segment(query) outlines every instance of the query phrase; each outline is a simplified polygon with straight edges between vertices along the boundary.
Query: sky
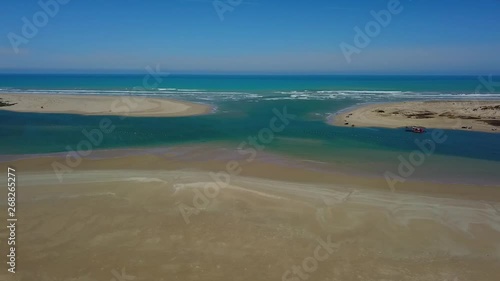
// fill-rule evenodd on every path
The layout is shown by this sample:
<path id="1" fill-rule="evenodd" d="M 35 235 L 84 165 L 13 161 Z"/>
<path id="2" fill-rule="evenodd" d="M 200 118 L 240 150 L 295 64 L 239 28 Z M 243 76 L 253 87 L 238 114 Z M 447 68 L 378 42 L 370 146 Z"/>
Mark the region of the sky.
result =
<path id="1" fill-rule="evenodd" d="M 32 73 L 65 72 L 104 73 L 141 72 L 148 66 L 160 66 L 163 71 L 172 73 L 341 74 L 500 74 L 500 0 L 309 0 L 45 0 L 1 1 L 0 11 L 0 73 Z M 377 21 L 373 13 L 390 16 Z M 39 2 L 48 3 L 52 10 L 44 10 Z M 373 28 L 367 35 L 366 26 Z M 356 35 L 361 38 L 369 40 L 355 40 Z"/>

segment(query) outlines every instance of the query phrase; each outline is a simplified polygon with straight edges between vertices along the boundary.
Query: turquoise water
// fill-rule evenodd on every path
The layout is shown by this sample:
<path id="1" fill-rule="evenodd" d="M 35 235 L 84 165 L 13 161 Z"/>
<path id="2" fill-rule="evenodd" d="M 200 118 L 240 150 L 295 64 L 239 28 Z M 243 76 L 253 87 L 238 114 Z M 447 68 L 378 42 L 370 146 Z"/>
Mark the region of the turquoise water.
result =
<path id="1" fill-rule="evenodd" d="M 330 90 L 405 91 L 453 91 L 474 92 L 479 82 L 478 77 L 472 76 L 237 76 L 163 75 L 157 89 L 199 89 L 209 91 L 250 91 L 254 92 L 277 91 Z M 142 82 L 145 75 L 0 75 L 0 88 L 27 89 L 71 89 L 94 90 L 129 90 L 142 86 Z M 493 81 L 499 81 L 497 76 Z"/>
<path id="2" fill-rule="evenodd" d="M 430 134 L 422 135 L 409 134 L 395 129 L 353 128 L 329 126 L 325 122 L 331 113 L 362 103 L 428 99 L 500 99 L 500 94 L 494 91 L 474 92 L 480 83 L 477 77 L 460 77 L 338 76 L 296 77 L 272 76 L 167 76 L 156 89 L 134 90 L 135 84 L 140 86 L 143 76 L 38 75 L 1 75 L 0 80 L 0 92 L 18 92 L 64 94 L 80 94 L 147 95 L 181 99 L 212 104 L 218 108 L 212 115 L 175 118 L 130 118 L 108 117 L 117 128 L 110 134 L 106 134 L 102 143 L 93 149 L 132 147 L 167 146 L 182 144 L 200 144 L 225 143 L 235 148 L 242 142 L 255 135 L 263 128 L 267 128 L 274 114 L 273 109 L 283 110 L 285 106 L 288 112 L 297 117 L 265 147 L 267 151 L 281 153 L 309 160 L 329 162 L 379 171 L 398 164 L 398 155 L 407 155 L 416 149 L 415 140 L 428 138 Z M 81 131 L 95 129 L 103 117 L 55 114 L 14 113 L 0 110 L 0 154 L 15 154 L 60 152 L 75 149 L 77 144 L 86 138 Z M 437 146 L 435 155 L 428 159 L 421 171 L 453 177 L 453 172 L 460 176 L 475 177 L 477 181 L 500 183 L 500 134 L 494 134 L 446 130 L 448 141 Z M 472 164 L 476 168 L 472 174 L 467 174 Z M 494 77 L 493 81 L 500 81 L 499 77 Z"/>

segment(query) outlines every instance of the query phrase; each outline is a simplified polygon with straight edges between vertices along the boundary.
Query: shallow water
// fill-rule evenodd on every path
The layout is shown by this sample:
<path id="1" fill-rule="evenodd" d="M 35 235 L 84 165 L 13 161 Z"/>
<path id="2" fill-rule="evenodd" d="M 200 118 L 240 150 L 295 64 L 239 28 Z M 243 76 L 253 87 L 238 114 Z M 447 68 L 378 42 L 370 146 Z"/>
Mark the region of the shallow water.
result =
<path id="1" fill-rule="evenodd" d="M 327 77 L 220 77 L 198 76 L 164 77 L 164 82 L 158 89 L 146 91 L 133 91 L 134 83 L 139 84 L 143 76 L 59 76 L 1 75 L 0 80 L 0 92 L 22 92 L 62 94 L 124 94 L 162 96 L 200 102 L 207 102 L 217 107 L 217 111 L 211 115 L 173 118 L 111 117 L 53 114 L 15 113 L 0 110 L 0 155 L 75 151 L 79 143 L 88 139 L 83 132 L 95 130 L 102 118 L 109 118 L 117 128 L 112 133 L 103 135 L 103 140 L 91 149 L 167 146 L 194 144 L 223 144 L 236 148 L 263 129 L 268 128 L 276 110 L 287 112 L 295 116 L 282 132 L 276 133 L 269 143 L 262 144 L 266 151 L 284 154 L 303 159 L 331 163 L 357 170 L 381 174 L 388 170 L 396 169 L 401 161 L 398 157 L 408 158 L 413 151 L 419 150 L 414 141 L 429 138 L 430 134 L 418 135 L 406 133 L 399 129 L 337 127 L 328 125 L 326 121 L 332 113 L 361 103 L 429 99 L 471 98 L 478 99 L 500 99 L 500 94 L 495 92 L 474 92 L 479 82 L 476 77 Z M 447 141 L 437 145 L 434 153 L 426 158 L 412 177 L 433 178 L 445 178 L 458 181 L 465 180 L 480 183 L 500 183 L 500 135 L 495 134 L 446 130 Z"/>

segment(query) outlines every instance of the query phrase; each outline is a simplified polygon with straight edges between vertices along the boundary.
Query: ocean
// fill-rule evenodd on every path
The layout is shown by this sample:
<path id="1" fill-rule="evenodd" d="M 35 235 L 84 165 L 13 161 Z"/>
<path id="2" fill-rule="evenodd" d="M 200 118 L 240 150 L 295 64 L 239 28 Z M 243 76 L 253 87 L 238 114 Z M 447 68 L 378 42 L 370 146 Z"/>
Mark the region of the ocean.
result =
<path id="1" fill-rule="evenodd" d="M 500 100 L 500 86 L 497 92 L 491 85 L 484 85 L 489 80 L 500 81 L 500 77 L 444 76 L 220 76 L 198 75 L 165 75 L 160 77 L 161 82 L 153 88 L 143 89 L 143 75 L 0 75 L 0 92 L 13 93 L 109 95 L 141 95 L 177 99 L 213 105 L 216 109 L 213 114 L 202 116 L 163 118 L 129 117 L 125 118 L 109 117 L 117 127 L 96 149 L 147 147 L 164 147 L 180 145 L 222 145 L 235 148 L 262 129 L 268 127 L 275 110 L 286 111 L 297 117 L 265 147 L 266 151 L 312 161 L 332 163 L 342 168 L 374 174 L 397 168 L 401 157 L 407 157 L 418 148 L 414 140 L 429 138 L 429 134 L 420 135 L 408 134 L 399 129 L 365 128 L 350 128 L 330 126 L 326 122 L 335 112 L 366 103 L 436 99 L 444 100 L 457 99 L 491 99 Z M 415 178 L 491 184 L 500 184 L 500 134 L 446 130 L 447 142 L 437 145 L 436 150 L 414 174 Z M 14 113 L 0 110 L 0 155 L 64 152 L 73 149 L 84 137 L 81 131 L 96 129 L 102 117 L 58 114 Z"/>

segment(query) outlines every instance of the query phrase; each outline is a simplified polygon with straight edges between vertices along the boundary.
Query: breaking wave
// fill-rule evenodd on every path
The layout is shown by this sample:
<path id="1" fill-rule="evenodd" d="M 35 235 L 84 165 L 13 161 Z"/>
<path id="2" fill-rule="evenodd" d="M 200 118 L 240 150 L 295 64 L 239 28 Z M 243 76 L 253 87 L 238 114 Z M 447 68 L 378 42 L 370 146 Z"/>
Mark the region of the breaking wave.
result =
<path id="1" fill-rule="evenodd" d="M 343 90 L 314 90 L 292 91 L 253 92 L 237 91 L 214 91 L 199 89 L 160 88 L 155 90 L 137 90 L 133 89 L 119 90 L 84 90 L 80 89 L 62 90 L 28 89 L 0 88 L 0 93 L 52 94 L 57 95 L 95 95 L 140 96 L 163 97 L 167 98 L 201 102 L 234 101 L 251 101 L 255 102 L 262 101 L 293 100 L 351 100 L 371 102 L 381 101 L 412 100 L 430 100 L 465 99 L 479 99 L 483 100 L 500 99 L 500 93 L 495 93 L 487 92 L 483 93 L 451 92 L 427 92 L 395 91 Z"/>

